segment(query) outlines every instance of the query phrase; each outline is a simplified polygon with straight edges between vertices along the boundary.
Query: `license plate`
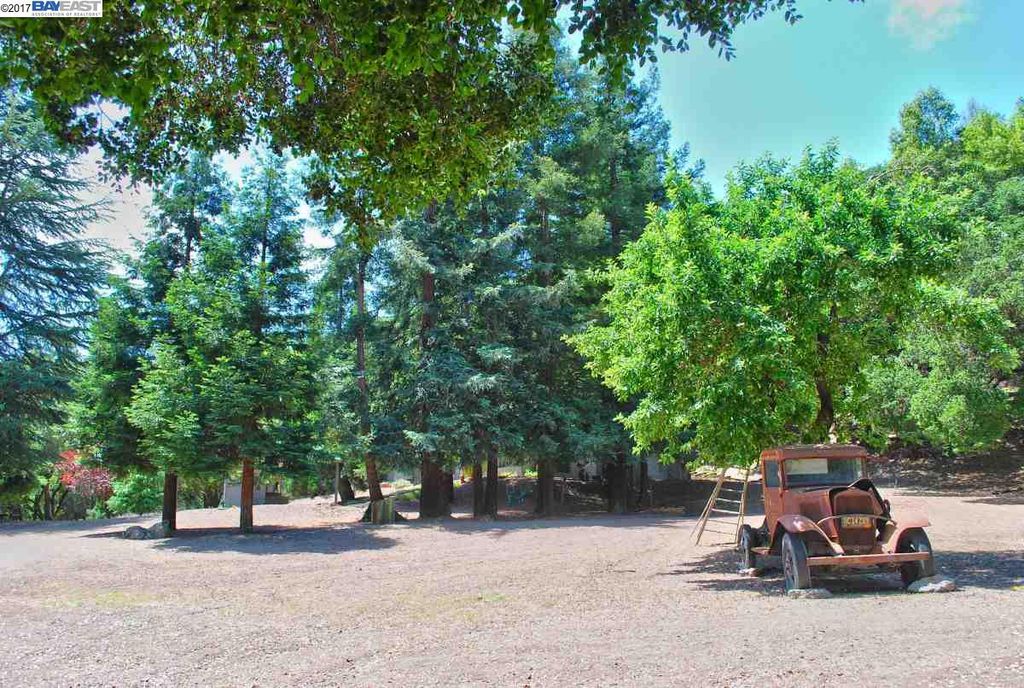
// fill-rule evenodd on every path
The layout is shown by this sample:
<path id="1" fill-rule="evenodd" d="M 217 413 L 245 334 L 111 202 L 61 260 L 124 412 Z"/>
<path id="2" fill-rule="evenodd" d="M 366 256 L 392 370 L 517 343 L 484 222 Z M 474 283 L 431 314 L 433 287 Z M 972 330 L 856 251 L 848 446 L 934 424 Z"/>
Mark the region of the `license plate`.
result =
<path id="1" fill-rule="evenodd" d="M 872 519 L 865 516 L 848 516 L 846 517 L 842 517 L 841 522 L 841 526 L 844 528 L 870 528 L 872 525 Z"/>

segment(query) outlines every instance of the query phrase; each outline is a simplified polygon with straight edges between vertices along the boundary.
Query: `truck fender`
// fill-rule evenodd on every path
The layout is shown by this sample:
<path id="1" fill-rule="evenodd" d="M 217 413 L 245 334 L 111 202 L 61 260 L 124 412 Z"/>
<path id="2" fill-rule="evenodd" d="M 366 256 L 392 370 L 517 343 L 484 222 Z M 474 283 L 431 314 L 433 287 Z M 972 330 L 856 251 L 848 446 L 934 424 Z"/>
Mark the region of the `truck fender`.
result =
<path id="1" fill-rule="evenodd" d="M 836 547 L 829 538 L 817 525 L 814 521 L 805 516 L 797 514 L 788 514 L 782 516 L 778 519 L 772 541 L 771 554 L 777 554 L 781 553 L 781 544 L 783 533 L 788 532 L 804 536 L 812 533 L 823 540 L 835 552 Z"/>
<path id="2" fill-rule="evenodd" d="M 886 544 L 885 549 L 889 552 L 896 552 L 900 541 L 906 532 L 912 529 L 922 529 L 931 525 L 930 521 L 925 517 L 921 516 L 908 516 L 899 520 L 895 526 L 889 525 L 886 529 L 884 540 Z"/>

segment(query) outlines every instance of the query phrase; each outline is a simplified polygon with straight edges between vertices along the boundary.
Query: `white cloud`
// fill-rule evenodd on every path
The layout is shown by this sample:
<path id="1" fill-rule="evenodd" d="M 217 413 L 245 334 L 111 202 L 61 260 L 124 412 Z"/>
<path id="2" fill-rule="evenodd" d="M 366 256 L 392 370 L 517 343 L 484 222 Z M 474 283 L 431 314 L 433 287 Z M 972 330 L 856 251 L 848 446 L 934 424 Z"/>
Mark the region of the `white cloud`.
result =
<path id="1" fill-rule="evenodd" d="M 908 38 L 913 47 L 920 50 L 928 50 L 936 43 L 950 37 L 958 26 L 970 20 L 971 16 L 967 9 L 968 0 L 893 0 L 887 23 L 892 34 Z"/>

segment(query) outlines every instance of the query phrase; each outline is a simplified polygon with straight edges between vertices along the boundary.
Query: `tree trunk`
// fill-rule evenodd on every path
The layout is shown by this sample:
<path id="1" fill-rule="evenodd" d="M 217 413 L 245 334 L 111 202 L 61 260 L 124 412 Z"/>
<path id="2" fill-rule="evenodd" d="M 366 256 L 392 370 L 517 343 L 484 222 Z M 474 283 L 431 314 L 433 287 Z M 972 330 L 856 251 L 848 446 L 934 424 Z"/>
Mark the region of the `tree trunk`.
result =
<path id="1" fill-rule="evenodd" d="M 365 292 L 366 268 L 370 257 L 368 252 L 362 251 L 358 261 L 356 285 L 357 322 L 356 333 L 356 375 L 359 394 L 360 435 L 365 438 L 369 437 L 372 431 L 370 419 L 368 383 L 366 377 L 366 324 L 367 314 Z M 370 500 L 377 501 L 383 499 L 376 459 L 370 448 L 365 458 L 367 482 Z"/>
<path id="2" fill-rule="evenodd" d="M 340 503 L 340 462 L 335 461 L 335 465 L 334 480 L 334 485 L 333 489 L 334 493 L 334 504 L 336 505 Z"/>
<path id="3" fill-rule="evenodd" d="M 473 464 L 472 469 L 473 508 L 473 514 L 474 518 L 479 518 L 484 515 L 484 489 L 482 463 L 478 460 Z"/>
<path id="4" fill-rule="evenodd" d="M 825 373 L 830 346 L 830 336 L 827 331 L 818 333 L 817 340 L 817 351 L 819 359 L 819 369 L 815 376 L 816 391 L 819 399 L 819 409 L 816 419 L 816 424 L 822 433 L 828 437 L 829 442 L 834 443 L 838 441 L 833 397 Z M 829 320 L 829 330 L 837 317 L 837 307 L 834 302 L 830 307 Z"/>
<path id="5" fill-rule="evenodd" d="M 383 499 L 383 495 L 381 487 L 378 469 L 375 458 L 369 453 L 366 458 L 366 472 L 370 501 L 379 501 Z"/>
<path id="6" fill-rule="evenodd" d="M 42 492 L 43 496 L 43 519 L 47 521 L 53 520 L 54 513 L 53 504 L 53 499 L 49 484 L 44 484 Z"/>
<path id="7" fill-rule="evenodd" d="M 649 486 L 649 470 L 646 458 L 640 462 L 639 480 L 637 506 L 641 508 L 645 506 L 650 506 L 647 502 L 647 494 Z"/>
<path id="8" fill-rule="evenodd" d="M 632 463 L 623 462 L 624 480 L 624 487 L 626 495 L 626 512 L 636 510 L 637 504 L 634 481 L 634 472 Z"/>
<path id="9" fill-rule="evenodd" d="M 618 256 L 621 248 L 621 227 L 617 217 L 618 213 L 618 207 L 614 212 L 609 215 L 610 241 L 611 254 L 613 257 Z M 611 195 L 613 198 L 619 181 L 617 156 L 613 154 L 609 162 L 609 179 Z"/>
<path id="10" fill-rule="evenodd" d="M 455 499 L 455 482 L 454 471 L 446 471 L 443 473 L 444 487 L 446 492 L 446 496 L 449 503 L 454 503 Z"/>
<path id="11" fill-rule="evenodd" d="M 535 495 L 536 499 L 535 513 L 547 516 L 553 515 L 555 510 L 554 487 L 554 479 L 553 462 L 549 459 L 543 459 L 537 465 L 537 471 L 538 475 Z"/>
<path id="12" fill-rule="evenodd" d="M 819 400 L 819 408 L 815 423 L 827 437 L 831 443 L 835 443 L 837 439 L 834 404 L 833 398 L 823 374 L 815 377 L 815 384 L 817 393 Z"/>
<path id="13" fill-rule="evenodd" d="M 439 518 L 449 515 L 449 503 L 447 497 L 447 492 L 444 486 L 444 472 L 438 464 L 432 460 L 432 455 L 428 452 L 421 462 L 420 518 Z"/>
<path id="14" fill-rule="evenodd" d="M 345 503 L 354 499 L 355 499 L 355 495 L 350 478 L 346 475 L 342 475 L 339 484 L 339 495 L 342 503 Z"/>
<path id="15" fill-rule="evenodd" d="M 545 471 L 543 460 L 535 464 L 535 468 L 537 475 L 534 492 L 535 504 L 535 514 L 542 514 L 544 507 L 544 492 L 542 488 L 544 469 Z"/>
<path id="16" fill-rule="evenodd" d="M 498 489 L 499 485 L 497 451 L 491 446 L 488 451 L 487 470 L 487 478 L 484 497 L 484 513 L 493 518 L 497 518 L 498 504 Z"/>
<path id="17" fill-rule="evenodd" d="M 627 467 L 624 457 L 619 456 L 607 465 L 608 481 L 607 491 L 608 497 L 608 512 L 619 514 L 627 513 L 629 509 L 629 494 L 626 471 Z"/>
<path id="18" fill-rule="evenodd" d="M 254 473 L 254 468 L 251 459 L 244 459 L 242 467 L 241 498 L 240 527 L 243 533 L 251 532 L 253 528 Z"/>
<path id="19" fill-rule="evenodd" d="M 421 463 L 421 473 L 420 518 L 436 518 L 446 516 L 449 512 L 448 489 L 444 483 L 444 475 L 440 465 L 434 461 L 434 452 L 424 451 Z M 419 345 L 421 357 L 419 367 L 422 374 L 429 362 L 429 353 L 431 346 L 431 334 L 434 324 L 434 308 L 435 275 L 431 270 L 424 270 L 421 274 L 421 319 L 419 337 Z M 430 407 L 425 398 L 418 406 L 417 425 L 420 432 L 425 433 L 429 431 Z M 437 204 L 432 201 L 425 214 L 425 220 L 432 224 Z"/>
<path id="20" fill-rule="evenodd" d="M 167 536 L 173 535 L 176 529 L 177 494 L 178 484 L 178 477 L 175 472 L 165 471 L 164 478 L 163 493 L 162 516 L 162 520 Z"/>

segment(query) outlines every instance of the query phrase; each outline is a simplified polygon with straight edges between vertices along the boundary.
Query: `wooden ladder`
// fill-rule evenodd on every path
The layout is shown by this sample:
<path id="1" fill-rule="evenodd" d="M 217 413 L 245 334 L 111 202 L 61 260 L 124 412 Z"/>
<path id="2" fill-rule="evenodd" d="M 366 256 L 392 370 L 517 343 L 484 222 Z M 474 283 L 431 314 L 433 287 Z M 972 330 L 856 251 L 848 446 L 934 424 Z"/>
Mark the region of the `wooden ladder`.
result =
<path id="1" fill-rule="evenodd" d="M 726 476 L 727 468 L 721 469 L 717 482 L 700 517 L 691 534 L 695 540 L 695 544 L 700 544 L 704 532 L 712 532 L 732 536 L 731 544 L 738 544 L 740 531 L 744 521 L 750 475 L 752 467 L 748 466 L 745 470 L 741 488 L 728 488 L 723 486 L 727 481 Z M 726 523 L 721 520 L 712 520 L 717 515 L 736 518 L 735 527 L 730 523 Z M 709 521 L 715 525 L 728 526 L 728 530 L 720 530 L 713 528 L 707 528 Z"/>

